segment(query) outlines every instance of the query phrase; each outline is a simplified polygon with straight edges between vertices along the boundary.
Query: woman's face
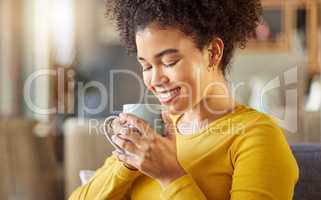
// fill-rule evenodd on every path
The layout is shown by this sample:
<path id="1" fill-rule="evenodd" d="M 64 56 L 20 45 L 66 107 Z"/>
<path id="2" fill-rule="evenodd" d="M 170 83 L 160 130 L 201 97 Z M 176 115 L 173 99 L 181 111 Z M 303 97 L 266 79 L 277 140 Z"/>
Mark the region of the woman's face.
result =
<path id="1" fill-rule="evenodd" d="M 155 25 L 151 25 L 136 33 L 137 56 L 138 60 L 142 66 L 143 70 L 143 77 L 146 87 L 157 97 L 161 104 L 166 106 L 171 114 L 179 114 L 184 112 L 193 107 L 206 97 L 209 84 L 215 81 L 215 72 L 209 72 L 207 68 L 209 65 L 210 55 L 206 47 L 202 52 L 196 46 L 193 40 L 177 29 L 173 28 L 164 29 L 160 29 Z"/>

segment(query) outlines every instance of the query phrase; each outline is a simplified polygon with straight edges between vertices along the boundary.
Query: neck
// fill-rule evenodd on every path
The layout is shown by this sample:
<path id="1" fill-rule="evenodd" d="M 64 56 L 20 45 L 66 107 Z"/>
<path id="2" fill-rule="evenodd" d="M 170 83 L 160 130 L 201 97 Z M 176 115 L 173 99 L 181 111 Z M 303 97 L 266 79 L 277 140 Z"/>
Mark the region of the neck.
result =
<path id="1" fill-rule="evenodd" d="M 232 111 L 235 107 L 236 103 L 232 97 L 228 97 L 224 98 L 205 98 L 203 99 L 196 105 L 191 109 L 184 114 L 184 119 L 187 120 L 196 120 L 196 122 L 201 122 L 205 120 L 214 120 L 219 117 Z"/>
<path id="2" fill-rule="evenodd" d="M 219 87 L 211 89 L 200 101 L 183 115 L 180 121 L 183 123 L 192 122 L 198 124 L 202 124 L 206 121 L 209 123 L 234 110 L 236 103 L 232 96 L 230 94 L 226 82 L 220 82 Z M 192 131 L 197 133 L 197 130 Z M 191 126 L 195 126 L 194 125 L 191 124 Z"/>

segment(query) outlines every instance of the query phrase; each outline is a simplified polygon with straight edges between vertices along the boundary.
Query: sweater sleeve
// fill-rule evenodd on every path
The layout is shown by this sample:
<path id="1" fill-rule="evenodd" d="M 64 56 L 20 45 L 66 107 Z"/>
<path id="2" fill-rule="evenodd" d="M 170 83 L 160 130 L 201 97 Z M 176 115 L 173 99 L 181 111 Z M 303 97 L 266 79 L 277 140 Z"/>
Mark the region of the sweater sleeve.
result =
<path id="1" fill-rule="evenodd" d="M 97 170 L 95 176 L 91 178 L 91 180 L 86 184 L 77 188 L 71 195 L 68 200 L 103 200 L 107 199 L 114 200 L 120 200 L 127 199 L 128 193 L 131 186 L 134 181 L 140 174 L 140 172 L 131 170 L 126 167 L 113 156 L 110 156 L 105 162 L 101 168 Z"/>
<path id="2" fill-rule="evenodd" d="M 231 147 L 231 158 L 234 168 L 234 173 L 232 179 L 231 200 L 237 200 L 241 199 L 254 200 L 258 199 L 263 200 L 291 200 L 293 196 L 295 185 L 298 179 L 298 167 L 293 155 L 285 138 L 282 130 L 272 123 L 268 124 L 260 125 L 250 129 L 236 140 Z"/>
<path id="3" fill-rule="evenodd" d="M 187 200 L 185 199 L 192 200 L 205 200 L 207 199 L 196 183 L 193 179 L 191 175 L 187 174 L 177 179 L 168 185 L 164 187 L 162 192 L 161 197 L 164 200 Z"/>

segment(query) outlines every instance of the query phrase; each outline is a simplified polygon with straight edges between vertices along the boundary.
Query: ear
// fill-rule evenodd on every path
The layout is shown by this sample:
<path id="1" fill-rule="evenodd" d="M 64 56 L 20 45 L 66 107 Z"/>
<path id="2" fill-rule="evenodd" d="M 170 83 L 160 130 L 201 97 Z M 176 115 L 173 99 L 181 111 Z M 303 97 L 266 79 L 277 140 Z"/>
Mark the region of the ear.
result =
<path id="1" fill-rule="evenodd" d="M 209 46 L 210 60 L 210 66 L 219 66 L 223 55 L 224 47 L 224 43 L 221 38 L 217 37 L 215 37 L 212 41 Z"/>

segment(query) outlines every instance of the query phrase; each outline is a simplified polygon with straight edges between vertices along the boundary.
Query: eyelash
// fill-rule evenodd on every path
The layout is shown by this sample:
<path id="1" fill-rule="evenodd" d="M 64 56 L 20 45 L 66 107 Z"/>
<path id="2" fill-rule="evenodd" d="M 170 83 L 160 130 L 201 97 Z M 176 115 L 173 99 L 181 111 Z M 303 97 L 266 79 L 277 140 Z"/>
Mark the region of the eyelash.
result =
<path id="1" fill-rule="evenodd" d="M 172 67 L 178 63 L 180 61 L 178 60 L 176 61 L 171 63 L 167 65 L 164 66 L 168 67 Z"/>
<path id="2" fill-rule="evenodd" d="M 174 65 L 175 65 L 181 60 L 177 60 L 177 61 L 171 63 L 167 65 L 164 64 L 165 67 L 174 67 Z M 144 69 L 143 68 L 143 72 L 150 70 L 152 67 L 148 67 Z"/>
<path id="3" fill-rule="evenodd" d="M 180 60 L 178 60 L 174 62 L 166 65 L 166 64 L 163 66 L 168 67 L 172 67 L 177 64 Z M 144 69 L 143 70 L 143 71 L 147 71 L 153 67 L 148 67 Z"/>
<path id="4" fill-rule="evenodd" d="M 148 68 L 143 68 L 143 72 L 146 71 L 147 71 L 153 67 L 146 67 Z"/>

